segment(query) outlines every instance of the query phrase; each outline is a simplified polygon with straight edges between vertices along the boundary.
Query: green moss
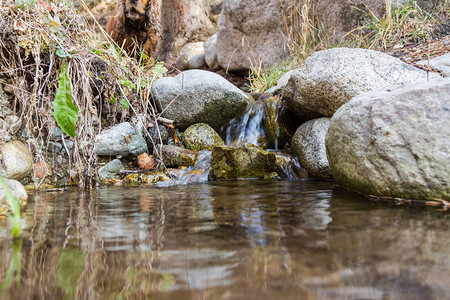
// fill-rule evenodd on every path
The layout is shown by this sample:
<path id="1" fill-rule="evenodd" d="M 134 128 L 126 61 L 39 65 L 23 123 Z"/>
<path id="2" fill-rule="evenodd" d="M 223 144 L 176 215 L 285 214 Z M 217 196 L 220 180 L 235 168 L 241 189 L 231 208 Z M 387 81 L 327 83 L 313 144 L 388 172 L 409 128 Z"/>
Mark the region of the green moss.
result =
<path id="1" fill-rule="evenodd" d="M 247 143 L 244 147 L 219 146 L 214 148 L 212 152 L 211 167 L 212 177 L 219 179 L 255 178 L 260 179 L 265 178 L 268 174 L 276 171 L 276 157 L 274 153 L 266 151 L 256 146 Z"/>
<path id="2" fill-rule="evenodd" d="M 153 171 L 155 172 L 151 172 L 144 174 L 129 174 L 124 178 L 124 182 L 130 184 L 142 184 L 155 183 L 161 181 L 166 181 L 171 179 L 164 173 L 157 171 Z"/>
<path id="3" fill-rule="evenodd" d="M 287 139 L 283 126 L 279 117 L 280 113 L 281 105 L 281 99 L 277 96 L 274 96 L 261 99 L 264 105 L 264 126 L 265 136 L 268 142 L 270 148 L 278 149 L 286 143 Z"/>
<path id="4" fill-rule="evenodd" d="M 225 144 L 223 140 L 219 135 L 212 127 L 207 124 L 203 123 L 197 123 L 187 128 L 183 135 L 183 142 L 188 149 L 197 151 L 206 150 L 210 151 L 216 146 L 224 145 Z"/>

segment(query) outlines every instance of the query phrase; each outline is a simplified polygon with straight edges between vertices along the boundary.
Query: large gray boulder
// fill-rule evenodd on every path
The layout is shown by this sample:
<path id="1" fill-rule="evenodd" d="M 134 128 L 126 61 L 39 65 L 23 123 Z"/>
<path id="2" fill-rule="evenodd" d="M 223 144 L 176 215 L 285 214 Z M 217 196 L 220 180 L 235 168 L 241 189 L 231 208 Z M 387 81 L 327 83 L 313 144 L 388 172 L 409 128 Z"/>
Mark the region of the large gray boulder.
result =
<path id="1" fill-rule="evenodd" d="M 247 70 L 254 66 L 259 66 L 260 61 L 264 67 L 278 62 L 287 55 L 286 41 L 285 28 L 283 20 L 283 6 L 287 6 L 289 1 L 285 0 L 229 0 L 224 3 L 217 27 L 217 57 L 220 64 L 224 69 L 232 71 Z"/>
<path id="2" fill-rule="evenodd" d="M 387 88 L 402 84 L 423 82 L 427 81 L 427 72 L 405 63 L 387 54 L 372 50 L 349 48 L 335 48 L 314 53 L 305 62 L 303 66 L 292 73 L 288 82 L 283 91 L 283 97 L 288 107 L 303 120 L 307 120 L 322 117 L 331 117 L 339 107 L 346 103 L 353 97 L 368 91 Z M 442 77 L 435 74 L 430 74 L 429 79 L 434 80 Z"/>
<path id="3" fill-rule="evenodd" d="M 414 199 L 439 199 L 450 200 L 450 78 L 426 83 L 417 83 L 388 90 L 371 92 L 357 96 L 339 109 L 332 118 L 326 139 L 327 154 L 333 176 L 337 183 L 354 190 L 366 194 Z"/>
<path id="4" fill-rule="evenodd" d="M 322 118 L 311 120 L 301 125 L 296 131 L 292 140 L 292 149 L 299 159 L 300 165 L 306 169 L 312 177 L 323 179 L 328 179 L 332 178 L 331 171 L 326 154 L 325 139 L 330 123 L 330 118 Z"/>
<path id="5" fill-rule="evenodd" d="M 248 102 L 248 96 L 221 76 L 208 71 L 198 70 L 190 70 L 181 73 L 174 77 L 167 77 L 157 80 L 152 87 L 152 94 L 160 111 L 163 111 L 166 118 L 172 119 L 179 128 L 184 129 L 193 124 L 202 122 L 208 124 L 216 130 L 218 130 L 232 119 L 244 112 Z"/>
<path id="6" fill-rule="evenodd" d="M 16 140 L 4 144 L 1 148 L 1 157 L 0 174 L 4 177 L 10 179 L 21 180 L 29 175 L 31 172 L 33 160 L 32 155 L 30 151 L 27 146 L 20 141 Z"/>
<path id="7" fill-rule="evenodd" d="M 106 130 L 104 130 L 96 137 L 97 141 L 97 154 L 100 156 L 113 156 L 120 155 L 124 157 L 129 156 L 136 156 L 142 153 L 147 152 L 148 148 L 145 139 L 135 129 L 129 122 L 125 122 L 113 126 Z"/>

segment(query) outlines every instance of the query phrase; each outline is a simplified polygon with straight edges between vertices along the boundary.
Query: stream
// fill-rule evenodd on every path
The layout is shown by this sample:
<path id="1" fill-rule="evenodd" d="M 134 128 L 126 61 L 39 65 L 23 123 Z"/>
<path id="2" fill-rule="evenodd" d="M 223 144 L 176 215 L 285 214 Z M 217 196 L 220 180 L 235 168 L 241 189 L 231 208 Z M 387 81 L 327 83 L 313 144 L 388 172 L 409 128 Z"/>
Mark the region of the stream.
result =
<path id="1" fill-rule="evenodd" d="M 446 299 L 449 293 L 450 263 L 449 216 L 447 212 L 429 208 L 397 206 L 391 203 L 372 201 L 337 186 L 332 182 L 308 180 L 291 181 L 228 181 L 167 186 L 148 185 L 140 186 L 103 187 L 89 191 L 72 190 L 31 194 L 23 218 L 23 239 L 11 240 L 7 218 L 0 219 L 0 261 L 1 299 Z"/>

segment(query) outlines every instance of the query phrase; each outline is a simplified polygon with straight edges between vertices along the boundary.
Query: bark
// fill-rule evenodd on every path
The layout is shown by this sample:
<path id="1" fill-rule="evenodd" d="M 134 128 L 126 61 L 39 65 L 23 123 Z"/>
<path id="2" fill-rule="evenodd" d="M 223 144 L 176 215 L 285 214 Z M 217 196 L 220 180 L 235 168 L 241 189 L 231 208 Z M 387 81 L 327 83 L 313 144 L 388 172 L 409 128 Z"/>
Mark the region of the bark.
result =
<path id="1" fill-rule="evenodd" d="M 190 42 L 194 42 L 203 41 L 215 33 L 216 29 L 209 16 L 209 6 L 205 0 L 163 0 L 161 7 L 161 23 L 163 31 L 161 44 L 159 50 L 158 60 L 163 61 L 170 64 L 174 64 L 182 46 Z"/>

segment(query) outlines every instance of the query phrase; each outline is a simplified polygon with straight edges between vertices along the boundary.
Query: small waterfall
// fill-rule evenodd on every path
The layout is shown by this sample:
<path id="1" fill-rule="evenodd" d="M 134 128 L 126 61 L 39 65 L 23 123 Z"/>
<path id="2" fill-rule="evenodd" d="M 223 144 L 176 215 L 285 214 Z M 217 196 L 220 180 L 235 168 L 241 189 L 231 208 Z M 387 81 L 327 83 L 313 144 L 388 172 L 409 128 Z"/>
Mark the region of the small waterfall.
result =
<path id="1" fill-rule="evenodd" d="M 210 168 L 211 155 L 211 151 L 203 150 L 200 151 L 196 162 L 194 166 L 186 170 L 178 179 L 179 182 L 184 183 L 203 182 L 207 182 L 209 174 Z"/>
<path id="2" fill-rule="evenodd" d="M 280 115 L 280 111 L 281 105 L 279 97 L 268 97 L 262 99 L 263 103 L 264 111 L 264 126 L 266 139 L 270 148 L 276 150 L 284 146 L 285 138 L 284 132 L 279 119 Z"/>
<path id="3" fill-rule="evenodd" d="M 297 157 L 296 156 L 287 154 L 282 152 L 275 151 L 276 157 L 280 170 L 280 176 L 289 180 L 293 180 L 301 178 L 307 178 L 307 173 L 301 166 Z"/>
<path id="4" fill-rule="evenodd" d="M 264 135 L 263 121 L 264 115 L 264 107 L 259 103 L 253 102 L 248 105 L 247 111 L 242 117 L 231 120 L 226 129 L 226 139 L 225 141 L 227 145 L 237 146 L 241 146 L 248 142 L 257 146 L 261 146 L 261 139 Z"/>
<path id="5" fill-rule="evenodd" d="M 182 172 L 176 180 L 166 181 L 156 183 L 159 186 L 170 186 L 183 184 L 196 183 L 201 183 L 208 182 L 208 178 L 210 170 L 211 151 L 204 150 L 199 152 L 197 160 L 194 166 L 188 168 Z"/>

